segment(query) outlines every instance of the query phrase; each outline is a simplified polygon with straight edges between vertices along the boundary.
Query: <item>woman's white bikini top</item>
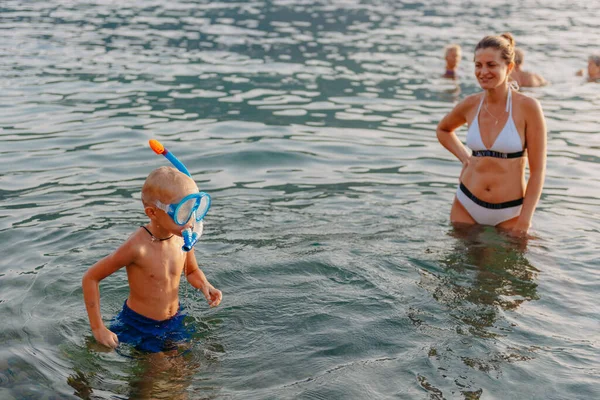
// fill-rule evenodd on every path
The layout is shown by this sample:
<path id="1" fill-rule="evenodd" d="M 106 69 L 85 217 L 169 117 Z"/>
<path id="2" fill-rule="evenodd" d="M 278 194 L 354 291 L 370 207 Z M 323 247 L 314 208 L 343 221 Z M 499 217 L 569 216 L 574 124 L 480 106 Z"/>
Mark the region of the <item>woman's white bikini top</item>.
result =
<path id="1" fill-rule="evenodd" d="M 507 98 L 506 111 L 509 112 L 509 117 L 505 125 L 496 138 L 491 148 L 487 149 L 483 143 L 480 132 L 478 120 L 482 105 L 485 98 L 485 94 L 483 95 L 476 115 L 468 129 L 466 142 L 468 147 L 473 151 L 473 156 L 480 157 L 513 158 L 522 157 L 524 154 L 524 147 L 514 122 L 512 114 L 512 90 L 509 89 Z"/>

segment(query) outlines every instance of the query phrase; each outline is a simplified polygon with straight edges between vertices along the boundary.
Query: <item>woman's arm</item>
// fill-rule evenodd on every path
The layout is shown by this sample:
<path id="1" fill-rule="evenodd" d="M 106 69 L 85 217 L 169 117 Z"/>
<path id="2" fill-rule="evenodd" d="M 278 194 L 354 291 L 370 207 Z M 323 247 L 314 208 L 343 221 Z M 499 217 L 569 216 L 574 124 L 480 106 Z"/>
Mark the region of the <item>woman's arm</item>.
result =
<path id="1" fill-rule="evenodd" d="M 465 165 L 468 161 L 470 157 L 468 150 L 458 138 L 454 131 L 461 126 L 468 122 L 466 116 L 472 105 L 474 96 L 471 96 L 454 107 L 454 109 L 443 118 L 439 123 L 436 130 L 436 134 L 439 142 Z"/>
<path id="2" fill-rule="evenodd" d="M 524 109 L 526 117 L 526 129 L 525 133 L 526 139 L 530 174 L 525 193 L 522 210 L 517 222 L 512 230 L 520 232 L 526 233 L 531 225 L 532 217 L 540 198 L 545 178 L 547 145 L 547 136 L 545 120 L 542 109 L 538 101 L 534 99 L 528 98 L 524 103 Z"/>

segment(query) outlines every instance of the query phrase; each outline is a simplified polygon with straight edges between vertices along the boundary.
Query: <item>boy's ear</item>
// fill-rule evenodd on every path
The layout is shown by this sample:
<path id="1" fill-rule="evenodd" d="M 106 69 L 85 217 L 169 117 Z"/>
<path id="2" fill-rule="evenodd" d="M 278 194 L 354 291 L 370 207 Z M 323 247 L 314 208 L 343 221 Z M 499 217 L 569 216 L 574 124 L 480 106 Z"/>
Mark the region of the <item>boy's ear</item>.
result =
<path id="1" fill-rule="evenodd" d="M 152 220 L 157 218 L 157 209 L 154 207 L 150 206 L 146 206 L 144 209 L 146 215 Z"/>

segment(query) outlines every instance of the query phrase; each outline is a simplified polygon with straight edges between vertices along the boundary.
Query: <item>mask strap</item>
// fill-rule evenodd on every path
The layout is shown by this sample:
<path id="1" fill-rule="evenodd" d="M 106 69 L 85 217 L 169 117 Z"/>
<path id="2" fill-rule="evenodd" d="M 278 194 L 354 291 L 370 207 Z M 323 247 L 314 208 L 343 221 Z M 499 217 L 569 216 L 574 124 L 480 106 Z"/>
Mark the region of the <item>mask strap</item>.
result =
<path id="1" fill-rule="evenodd" d="M 161 202 L 158 200 L 155 201 L 155 206 L 159 209 L 167 213 L 169 212 L 169 210 L 170 206 Z"/>

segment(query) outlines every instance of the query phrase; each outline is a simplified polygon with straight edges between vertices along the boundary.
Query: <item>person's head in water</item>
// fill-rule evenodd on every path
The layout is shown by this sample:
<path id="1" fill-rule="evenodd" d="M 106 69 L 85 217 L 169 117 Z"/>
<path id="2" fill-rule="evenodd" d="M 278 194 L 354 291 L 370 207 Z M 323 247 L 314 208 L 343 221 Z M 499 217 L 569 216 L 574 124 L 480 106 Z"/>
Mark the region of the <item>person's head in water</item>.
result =
<path id="1" fill-rule="evenodd" d="M 595 80 L 600 79 L 600 55 L 593 55 L 589 57 L 588 62 L 588 75 L 590 80 Z"/>
<path id="2" fill-rule="evenodd" d="M 503 33 L 502 35 L 496 36 L 486 36 L 478 43 L 475 49 L 474 61 L 475 65 L 475 75 L 482 89 L 486 90 L 493 89 L 507 83 L 509 77 L 515 65 L 515 41 L 513 37 L 510 33 Z"/>
<path id="3" fill-rule="evenodd" d="M 461 59 L 462 54 L 461 47 L 457 44 L 451 44 L 446 47 L 445 51 L 446 71 L 444 76 L 452 78 L 456 77 L 456 72 Z"/>
<path id="4" fill-rule="evenodd" d="M 515 48 L 514 53 L 514 58 L 515 66 L 510 76 L 520 87 L 534 87 L 543 86 L 548 83 L 542 76 L 536 73 L 530 72 L 523 70 L 524 58 L 524 51 L 519 48 Z"/>
<path id="5" fill-rule="evenodd" d="M 515 48 L 515 55 L 514 59 L 515 65 L 515 70 L 520 70 L 524 61 L 524 51 L 519 48 Z"/>

